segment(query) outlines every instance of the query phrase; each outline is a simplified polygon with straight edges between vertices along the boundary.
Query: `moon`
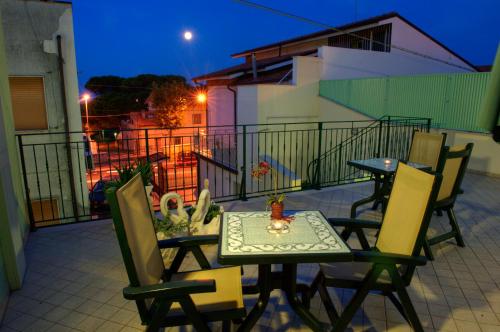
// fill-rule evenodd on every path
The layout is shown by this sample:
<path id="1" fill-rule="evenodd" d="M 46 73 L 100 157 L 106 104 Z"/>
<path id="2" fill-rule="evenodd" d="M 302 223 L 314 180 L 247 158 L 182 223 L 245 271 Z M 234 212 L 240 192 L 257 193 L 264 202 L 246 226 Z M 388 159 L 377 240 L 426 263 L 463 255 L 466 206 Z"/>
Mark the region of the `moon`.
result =
<path id="1" fill-rule="evenodd" d="M 193 35 L 191 31 L 185 31 L 183 37 L 184 35 L 184 39 L 189 41 L 190 40 L 193 38 Z"/>

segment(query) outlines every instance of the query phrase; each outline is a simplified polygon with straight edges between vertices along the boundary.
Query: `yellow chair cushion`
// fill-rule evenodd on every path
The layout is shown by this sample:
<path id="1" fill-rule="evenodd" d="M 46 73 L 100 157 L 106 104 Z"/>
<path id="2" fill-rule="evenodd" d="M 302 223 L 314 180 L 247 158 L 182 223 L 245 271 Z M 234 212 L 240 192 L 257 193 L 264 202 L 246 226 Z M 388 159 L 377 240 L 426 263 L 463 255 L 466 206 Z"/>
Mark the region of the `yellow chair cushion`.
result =
<path id="1" fill-rule="evenodd" d="M 441 185 L 437 199 L 437 202 L 451 197 L 460 169 L 461 164 L 462 166 L 463 157 L 461 158 L 450 158 L 446 159 L 445 165 L 442 174 L 443 176 Z M 461 151 L 466 149 L 465 145 L 451 147 L 449 151 L 454 152 Z"/>
<path id="2" fill-rule="evenodd" d="M 432 170 L 435 171 L 438 163 L 442 148 L 443 144 L 443 134 L 433 133 L 420 132 L 416 131 L 414 135 L 411 146 L 411 149 L 409 153 L 408 161 L 418 163 L 432 167 Z"/>
<path id="3" fill-rule="evenodd" d="M 340 262 L 338 263 L 330 263 L 320 264 L 320 268 L 323 273 L 326 277 L 331 279 L 353 281 L 357 281 L 361 282 L 372 267 L 374 263 L 368 262 Z M 391 284 L 392 282 L 388 272 L 384 270 L 377 280 L 377 282 L 385 284 Z"/>
<path id="4" fill-rule="evenodd" d="M 214 279 L 216 284 L 216 291 L 209 293 L 193 294 L 191 296 L 197 308 L 201 312 L 208 312 L 238 309 L 244 308 L 242 292 L 241 274 L 241 270 L 239 266 L 227 267 L 207 270 L 203 270 L 188 272 L 177 273 L 172 277 L 171 281 L 192 280 L 201 280 Z M 172 305 L 170 313 L 176 313 L 182 310 L 179 303 L 176 302 Z"/>
<path id="5" fill-rule="evenodd" d="M 432 191 L 434 180 L 434 176 L 401 163 L 398 167 L 393 186 L 378 238 L 375 246 L 382 252 L 406 255 L 412 255 L 420 231 L 427 207 L 428 200 Z"/>

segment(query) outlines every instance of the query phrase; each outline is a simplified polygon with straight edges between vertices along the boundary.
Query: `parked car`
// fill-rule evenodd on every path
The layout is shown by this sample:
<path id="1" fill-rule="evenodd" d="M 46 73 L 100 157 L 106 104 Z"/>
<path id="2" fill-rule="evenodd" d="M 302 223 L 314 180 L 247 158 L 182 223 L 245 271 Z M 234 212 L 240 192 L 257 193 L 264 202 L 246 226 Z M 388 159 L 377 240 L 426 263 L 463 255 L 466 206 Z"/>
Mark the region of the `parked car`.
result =
<path id="1" fill-rule="evenodd" d="M 192 152 L 179 152 L 175 163 L 175 166 L 184 167 L 196 165 L 197 159 L 196 155 Z"/>
<path id="2" fill-rule="evenodd" d="M 149 160 L 151 163 L 156 162 L 158 162 L 170 159 L 170 157 L 161 152 L 156 152 L 149 155 Z M 146 156 L 142 156 L 138 158 L 138 161 L 145 163 L 147 160 Z"/>

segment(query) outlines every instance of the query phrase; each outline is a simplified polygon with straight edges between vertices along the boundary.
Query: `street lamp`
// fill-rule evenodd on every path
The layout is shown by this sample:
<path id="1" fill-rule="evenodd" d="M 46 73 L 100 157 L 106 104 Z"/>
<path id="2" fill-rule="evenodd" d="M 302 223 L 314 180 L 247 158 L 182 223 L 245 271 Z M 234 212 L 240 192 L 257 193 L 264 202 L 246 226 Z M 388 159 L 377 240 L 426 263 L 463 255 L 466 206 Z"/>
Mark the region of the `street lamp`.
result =
<path id="1" fill-rule="evenodd" d="M 86 120 L 86 129 L 88 132 L 89 128 L 89 118 L 88 111 L 88 100 L 90 99 L 90 95 L 88 94 L 84 94 L 83 97 L 84 102 L 85 102 Z"/>
<path id="2" fill-rule="evenodd" d="M 205 103 L 207 99 L 207 97 L 205 93 L 198 93 L 196 97 L 198 103 Z"/>

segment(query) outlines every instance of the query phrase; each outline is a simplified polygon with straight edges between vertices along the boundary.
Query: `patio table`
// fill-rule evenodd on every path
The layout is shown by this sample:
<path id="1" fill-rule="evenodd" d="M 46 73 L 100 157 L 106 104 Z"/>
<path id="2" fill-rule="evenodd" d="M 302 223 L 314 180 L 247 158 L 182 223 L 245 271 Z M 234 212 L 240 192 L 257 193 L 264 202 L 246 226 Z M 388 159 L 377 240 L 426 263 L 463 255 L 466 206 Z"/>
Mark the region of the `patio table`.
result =
<path id="1" fill-rule="evenodd" d="M 320 211 L 287 211 L 286 215 L 295 217 L 289 225 L 289 233 L 269 233 L 266 227 L 270 224 L 270 213 L 263 211 L 251 212 L 224 212 L 219 241 L 218 261 L 222 264 L 239 265 L 258 264 L 258 278 L 256 286 L 247 286 L 243 289 L 245 294 L 259 293 L 257 302 L 237 331 L 250 331 L 266 309 L 272 290 L 279 289 L 283 290 L 291 307 L 312 330 L 323 331 L 326 327 L 313 316 L 297 295 L 297 291 L 304 293 L 309 291 L 309 286 L 302 284 L 297 284 L 297 264 L 304 263 L 352 261 L 352 253 L 348 246 L 328 223 Z M 281 271 L 271 271 L 272 264 L 282 265 Z"/>
<path id="2" fill-rule="evenodd" d="M 352 160 L 347 162 L 348 165 L 355 167 L 361 170 L 367 171 L 372 173 L 374 177 L 374 191 L 372 195 L 366 198 L 364 198 L 353 203 L 351 207 L 350 215 L 351 219 L 356 217 L 356 208 L 373 201 L 374 202 L 374 209 L 379 202 L 383 202 L 384 197 L 390 193 L 391 186 L 390 185 L 392 177 L 396 171 L 399 162 L 397 159 L 385 158 L 371 158 L 373 159 L 359 160 Z M 428 171 L 432 169 L 430 166 L 412 162 L 408 162 L 407 165 L 411 166 L 418 169 Z"/>

